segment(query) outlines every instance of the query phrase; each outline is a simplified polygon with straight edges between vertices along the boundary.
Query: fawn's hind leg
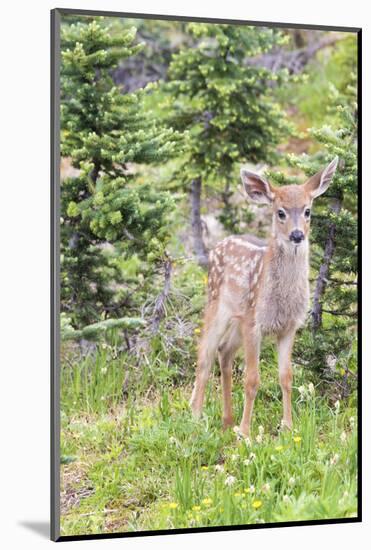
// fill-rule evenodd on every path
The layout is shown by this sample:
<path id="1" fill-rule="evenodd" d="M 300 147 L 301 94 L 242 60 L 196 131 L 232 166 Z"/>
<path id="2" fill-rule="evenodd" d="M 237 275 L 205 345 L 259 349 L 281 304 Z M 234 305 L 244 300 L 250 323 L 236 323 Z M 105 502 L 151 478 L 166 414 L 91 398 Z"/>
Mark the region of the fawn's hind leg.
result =
<path id="1" fill-rule="evenodd" d="M 232 375 L 233 361 L 237 350 L 241 343 L 241 338 L 239 328 L 237 324 L 233 323 L 231 327 L 227 332 L 221 344 L 218 349 L 218 353 L 221 373 L 221 378 L 223 402 L 223 428 L 225 429 L 230 426 L 233 426 L 232 397 Z"/>
<path id="2" fill-rule="evenodd" d="M 229 316 L 224 313 L 224 315 L 219 315 L 217 309 L 217 304 L 213 303 L 207 306 L 203 331 L 198 351 L 198 359 L 196 373 L 196 378 L 190 402 L 190 404 L 193 414 L 196 418 L 200 417 L 203 405 L 206 386 L 212 365 L 215 358 L 216 352 L 220 341 L 225 332 L 229 322 Z"/>

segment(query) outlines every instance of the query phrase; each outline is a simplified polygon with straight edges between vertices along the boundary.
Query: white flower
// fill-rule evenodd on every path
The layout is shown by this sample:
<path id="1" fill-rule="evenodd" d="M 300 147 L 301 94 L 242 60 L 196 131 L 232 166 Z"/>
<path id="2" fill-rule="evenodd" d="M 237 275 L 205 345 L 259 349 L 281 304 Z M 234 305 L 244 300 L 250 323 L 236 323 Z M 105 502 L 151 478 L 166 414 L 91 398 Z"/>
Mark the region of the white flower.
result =
<path id="1" fill-rule="evenodd" d="M 230 486 L 234 484 L 236 480 L 236 478 L 234 476 L 230 475 L 228 475 L 225 480 L 225 485 Z"/>
<path id="2" fill-rule="evenodd" d="M 258 444 L 262 443 L 263 439 L 263 436 L 260 434 L 259 433 L 256 437 L 256 441 Z"/>
<path id="3" fill-rule="evenodd" d="M 301 397 L 304 397 L 306 392 L 305 386 L 303 385 L 299 387 L 298 390 L 300 394 Z"/>
<path id="4" fill-rule="evenodd" d="M 249 437 L 245 437 L 247 438 L 244 438 L 245 443 L 247 447 L 251 447 L 251 439 Z"/>
<path id="5" fill-rule="evenodd" d="M 294 486 L 295 484 L 295 479 L 294 477 L 290 477 L 288 481 L 288 483 L 290 486 Z"/>
<path id="6" fill-rule="evenodd" d="M 245 466 L 249 466 L 256 458 L 256 454 L 254 453 L 250 453 L 249 458 L 244 460 L 244 462 L 243 462 Z"/>
<path id="7" fill-rule="evenodd" d="M 262 491 L 265 493 L 268 493 L 270 490 L 270 485 L 269 483 L 265 483 L 262 487 Z"/>
<path id="8" fill-rule="evenodd" d="M 349 418 L 349 422 L 352 429 L 355 427 L 355 419 L 353 416 Z"/>
<path id="9" fill-rule="evenodd" d="M 254 485 L 251 485 L 250 488 L 250 493 L 253 494 L 255 493 L 255 489 Z"/>
<path id="10" fill-rule="evenodd" d="M 313 383 L 309 383 L 308 388 L 309 393 L 312 395 L 314 395 L 315 391 L 315 389 Z"/>
<path id="11" fill-rule="evenodd" d="M 220 464 L 217 464 L 215 467 L 215 471 L 220 473 L 224 471 L 224 466 Z"/>
<path id="12" fill-rule="evenodd" d="M 231 454 L 231 459 L 233 462 L 237 461 L 238 457 L 238 455 L 234 454 L 232 456 Z"/>
<path id="13" fill-rule="evenodd" d="M 346 432 L 344 431 L 343 431 L 340 436 L 341 443 L 345 444 L 344 443 L 346 442 L 347 436 Z"/>
<path id="14" fill-rule="evenodd" d="M 340 404 L 339 400 L 337 400 L 334 405 L 335 413 L 336 414 L 338 414 L 340 410 Z"/>
<path id="15" fill-rule="evenodd" d="M 290 497 L 286 494 L 284 495 L 283 496 L 283 501 L 284 503 L 288 503 L 290 501 Z"/>
<path id="16" fill-rule="evenodd" d="M 264 428 L 261 424 L 258 428 L 258 433 L 262 436 L 264 433 Z"/>
<path id="17" fill-rule="evenodd" d="M 330 465 L 334 466 L 335 465 L 338 463 L 339 459 L 339 454 L 334 454 L 332 458 L 330 460 Z"/>

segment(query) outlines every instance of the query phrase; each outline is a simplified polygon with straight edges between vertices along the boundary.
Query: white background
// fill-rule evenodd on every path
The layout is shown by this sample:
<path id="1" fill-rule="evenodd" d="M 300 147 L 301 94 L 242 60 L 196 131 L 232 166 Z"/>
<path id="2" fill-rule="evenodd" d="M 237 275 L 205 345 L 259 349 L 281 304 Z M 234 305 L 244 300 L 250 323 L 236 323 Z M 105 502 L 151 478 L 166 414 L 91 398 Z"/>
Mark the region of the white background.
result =
<path id="1" fill-rule="evenodd" d="M 371 233 L 369 208 L 366 203 L 371 199 L 369 180 L 370 132 L 370 18 L 366 11 L 369 4 L 366 0 L 336 1 L 261 0 L 257 2 L 230 0 L 226 3 L 191 0 L 185 2 L 130 0 L 123 2 L 116 0 L 73 0 L 56 3 L 48 0 L 14 1 L 6 0 L 1 9 L 0 123 L 1 141 L 0 239 L 1 369 L 1 427 L 0 540 L 4 548 L 41 548 L 55 544 L 48 540 L 49 502 L 49 194 L 50 188 L 49 165 L 49 112 L 50 8 L 61 7 L 181 15 L 362 27 L 364 36 L 364 92 L 364 128 L 363 147 L 365 162 L 363 175 L 364 243 L 364 365 L 363 383 L 364 405 L 363 417 L 364 437 L 364 524 L 320 526 L 229 532 L 78 542 L 69 543 L 69 548 L 96 547 L 112 547 L 166 549 L 176 544 L 178 548 L 232 545 L 266 548 L 305 549 L 310 548 L 363 549 L 371 538 L 370 519 L 370 444 L 369 440 L 370 400 L 368 396 L 371 386 L 367 360 L 370 356 L 370 312 L 370 262 L 368 237 Z"/>

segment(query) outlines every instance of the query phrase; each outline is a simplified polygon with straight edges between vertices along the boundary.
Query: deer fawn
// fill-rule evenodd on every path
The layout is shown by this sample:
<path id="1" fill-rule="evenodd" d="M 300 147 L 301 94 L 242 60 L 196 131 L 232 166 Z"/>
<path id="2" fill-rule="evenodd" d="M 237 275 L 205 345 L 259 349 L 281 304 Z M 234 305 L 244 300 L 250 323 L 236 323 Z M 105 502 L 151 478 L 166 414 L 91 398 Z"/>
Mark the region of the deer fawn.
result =
<path id="1" fill-rule="evenodd" d="M 233 424 L 231 396 L 233 359 L 239 347 L 243 345 L 245 360 L 245 400 L 242 420 L 238 431 L 244 437 L 250 436 L 250 426 L 254 402 L 260 382 L 260 377 L 258 368 L 261 338 L 267 334 L 275 335 L 277 340 L 279 371 L 279 378 L 283 399 L 283 414 L 282 427 L 292 428 L 291 400 L 292 382 L 291 352 L 296 331 L 304 322 L 309 304 L 309 245 L 308 241 L 312 200 L 326 191 L 336 170 L 338 160 L 337 156 L 329 165 L 309 179 L 305 184 L 273 187 L 262 177 L 245 169 L 241 169 L 241 177 L 246 194 L 255 202 L 271 204 L 273 213 L 271 237 L 267 242 L 250 235 L 227 237 L 210 252 L 209 261 L 208 301 L 206 308 L 203 331 L 198 352 L 198 362 L 194 387 L 190 403 L 193 413 L 198 418 L 201 414 L 207 380 L 217 352 L 220 364 L 223 400 L 223 424 L 225 428 Z"/>

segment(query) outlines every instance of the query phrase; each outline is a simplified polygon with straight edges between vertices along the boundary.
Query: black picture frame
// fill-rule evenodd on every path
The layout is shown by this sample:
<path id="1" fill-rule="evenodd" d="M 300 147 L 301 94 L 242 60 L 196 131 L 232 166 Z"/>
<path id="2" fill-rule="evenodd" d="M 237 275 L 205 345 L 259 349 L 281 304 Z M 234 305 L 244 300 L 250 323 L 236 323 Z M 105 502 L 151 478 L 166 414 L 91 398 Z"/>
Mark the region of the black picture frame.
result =
<path id="1" fill-rule="evenodd" d="M 136 537 L 170 534 L 227 531 L 276 528 L 294 526 L 327 525 L 362 522 L 362 352 L 360 342 L 358 346 L 358 454 L 358 512 L 356 517 L 346 518 L 290 521 L 284 522 L 230 526 L 198 527 L 179 529 L 116 533 L 61 536 L 60 531 L 60 318 L 60 262 L 59 258 L 60 236 L 59 220 L 60 216 L 60 58 L 60 24 L 62 15 L 121 17 L 174 21 L 244 25 L 292 29 L 340 31 L 356 34 L 358 47 L 358 78 L 357 82 L 358 92 L 358 239 L 359 246 L 358 261 L 359 278 L 358 291 L 358 337 L 362 332 L 362 274 L 361 270 L 362 256 L 362 228 L 361 223 L 362 201 L 362 61 L 362 29 L 358 27 L 351 27 L 259 21 L 151 14 L 60 8 L 51 9 L 51 94 L 50 98 L 51 110 L 50 140 L 51 174 L 51 231 L 50 235 L 51 255 L 51 372 L 50 414 L 51 438 L 51 463 L 50 468 L 51 498 L 50 503 L 51 541 L 64 541 Z"/>

